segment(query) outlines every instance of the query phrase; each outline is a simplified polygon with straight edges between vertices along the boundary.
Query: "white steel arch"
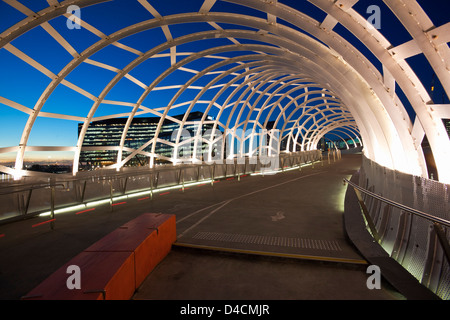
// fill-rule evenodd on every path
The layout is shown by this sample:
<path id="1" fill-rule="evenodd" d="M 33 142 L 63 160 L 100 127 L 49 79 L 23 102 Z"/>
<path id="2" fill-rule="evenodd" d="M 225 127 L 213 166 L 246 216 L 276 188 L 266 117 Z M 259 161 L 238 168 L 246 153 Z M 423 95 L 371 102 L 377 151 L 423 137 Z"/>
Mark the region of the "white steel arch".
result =
<path id="1" fill-rule="evenodd" d="M 149 19 L 132 23 L 108 35 L 93 21 L 82 20 L 82 27 L 97 38 L 82 52 L 53 25 L 63 17 L 70 17 L 67 8 L 72 4 L 87 12 L 97 4 L 107 6 L 108 2 L 97 0 L 67 0 L 62 2 L 48 1 L 49 5 L 36 12 L 15 0 L 4 3 L 27 16 L 0 33 L 0 48 L 27 64 L 51 80 L 34 105 L 22 105 L 6 93 L 0 95 L 0 103 L 26 115 L 27 119 L 18 145 L 0 146 L 0 154 L 16 153 L 14 170 L 0 164 L 0 170 L 22 176 L 26 151 L 74 151 L 73 174 L 79 171 L 79 159 L 87 129 L 92 121 L 117 117 L 128 117 L 118 146 L 100 146 L 97 150 L 115 150 L 118 154 L 114 168 L 121 169 L 136 153 L 147 156 L 151 167 L 157 154 L 156 143 L 167 144 L 174 148 L 176 163 L 178 147 L 182 146 L 179 134 L 175 142 L 162 141 L 158 136 L 164 121 L 168 120 L 178 124 L 181 132 L 191 111 L 200 104 L 206 104 L 199 128 L 207 122 L 207 115 L 214 114 L 213 130 L 220 128 L 231 132 L 232 139 L 246 140 L 245 132 L 250 130 L 250 140 L 258 128 L 266 128 L 272 120 L 274 128 L 281 128 L 281 133 L 295 149 L 298 137 L 302 135 L 302 148 L 315 149 L 319 140 L 327 133 L 340 128 L 353 128 L 365 146 L 364 151 L 367 157 L 387 167 L 412 174 L 428 177 L 427 169 L 421 143 L 425 135 L 430 143 L 436 163 L 440 182 L 450 183 L 450 142 L 441 119 L 450 118 L 449 105 L 436 105 L 406 59 L 421 54 L 426 57 L 448 96 L 450 90 L 448 24 L 436 27 L 415 0 L 390 0 L 384 1 L 413 39 L 397 47 L 392 46 L 382 33 L 369 24 L 353 7 L 358 1 L 311 0 L 327 17 L 320 21 L 279 1 L 267 2 L 263 0 L 205 0 L 188 12 L 161 15 L 157 9 L 162 5 L 152 1 L 138 0 L 139 5 L 149 14 Z M 58 73 L 54 72 L 21 49 L 15 41 L 39 26 L 73 57 Z M 29 140 L 38 117 L 61 119 L 83 123 L 76 146 L 29 146 Z M 46 112 L 44 107 L 55 91 L 61 85 L 92 101 L 89 112 L 84 116 Z M 135 150 L 124 146 L 128 130 L 135 116 L 148 114 L 159 116 L 160 120 L 154 137 Z M 115 74 L 97 95 L 83 89 L 83 85 L 68 80 L 73 71 L 86 64 L 110 71 Z M 107 96 L 123 79 L 127 79 L 143 92 L 137 100 L 110 101 Z M 166 39 L 144 52 L 130 45 L 129 38 L 159 28 Z M 98 60 L 98 53 L 111 46 L 135 56 L 122 69 Z M 365 45 L 382 65 L 383 74 L 347 39 L 333 31 L 339 23 Z M 147 83 L 134 75 L 148 61 L 164 58 L 170 61 L 164 71 Z M 177 90 L 164 107 L 145 106 L 149 93 Z M 104 104 L 128 107 L 129 111 L 97 116 L 98 108 Z M 172 77 L 176 71 L 194 75 L 189 80 L 166 86 L 157 86 Z M 396 91 L 396 85 L 402 89 L 417 118 L 411 119 Z M 175 35 L 176 26 L 199 24 L 204 29 L 189 31 L 179 37 Z M 211 47 L 193 51 L 182 51 L 186 45 L 209 42 Z M 215 11 L 215 7 L 223 2 L 236 6 L 229 12 Z M 186 109 L 181 121 L 171 116 L 171 111 Z M 268 18 L 263 18 L 248 14 L 245 8 L 256 9 Z M 182 100 L 188 90 L 198 92 L 193 99 Z M 200 128 L 193 140 L 196 145 L 200 140 Z M 214 43 L 219 40 L 232 42 L 227 45 Z M 238 127 L 243 132 L 236 136 Z"/>

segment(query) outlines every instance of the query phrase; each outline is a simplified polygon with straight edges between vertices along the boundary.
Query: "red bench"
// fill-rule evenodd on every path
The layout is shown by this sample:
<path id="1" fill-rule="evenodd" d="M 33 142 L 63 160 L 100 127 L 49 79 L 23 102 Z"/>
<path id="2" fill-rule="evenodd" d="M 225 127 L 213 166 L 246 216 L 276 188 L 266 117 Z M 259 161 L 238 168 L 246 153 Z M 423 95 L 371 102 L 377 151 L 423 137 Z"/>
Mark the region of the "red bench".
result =
<path id="1" fill-rule="evenodd" d="M 73 258 L 21 299 L 62 300 L 87 300 L 94 299 L 117 300 L 126 300 L 131 298 L 134 292 L 153 269 L 170 251 L 172 245 L 176 240 L 175 216 L 166 214 L 154 214 L 150 213 L 141 215 L 125 224 L 104 237 Z M 77 265 L 80 269 L 81 289 L 68 289 L 66 283 L 71 274 L 66 272 L 69 265 Z"/>

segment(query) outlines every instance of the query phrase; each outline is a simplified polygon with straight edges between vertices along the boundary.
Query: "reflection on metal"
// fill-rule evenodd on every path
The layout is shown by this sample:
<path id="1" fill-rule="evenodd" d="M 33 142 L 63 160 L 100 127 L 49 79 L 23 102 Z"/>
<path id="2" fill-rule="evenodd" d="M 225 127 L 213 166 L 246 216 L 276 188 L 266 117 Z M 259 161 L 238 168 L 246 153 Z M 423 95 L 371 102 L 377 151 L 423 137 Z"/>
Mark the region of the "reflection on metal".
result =
<path id="1" fill-rule="evenodd" d="M 359 174 L 359 183 L 354 183 L 343 180 L 359 192 L 369 215 L 378 234 L 379 238 L 378 242 L 388 255 L 399 263 L 421 283 L 444 300 L 450 299 L 450 265 L 448 228 L 450 227 L 450 190 L 449 185 L 425 178 L 407 174 L 384 167 L 363 156 L 363 162 Z"/>
<path id="2" fill-rule="evenodd" d="M 189 113 L 200 106 L 205 115 L 198 125 L 211 124 L 218 132 L 231 132 L 231 142 L 242 146 L 232 152 L 235 157 L 243 157 L 248 152 L 242 145 L 253 142 L 257 129 L 280 129 L 280 139 L 286 142 L 282 150 L 290 152 L 315 150 L 320 139 L 327 134 L 343 131 L 353 140 L 364 141 L 364 154 L 370 159 L 388 168 L 424 177 L 428 174 L 421 143 L 426 135 L 433 153 L 440 181 L 450 183 L 450 143 L 441 119 L 450 113 L 449 105 L 436 105 L 406 59 L 420 55 L 427 59 L 448 96 L 450 91 L 448 32 L 448 25 L 435 26 L 416 1 L 392 0 L 384 1 L 413 39 L 397 46 L 392 45 L 382 33 L 386 30 L 369 27 L 365 18 L 352 7 L 353 1 L 343 3 L 329 0 L 309 1 L 327 16 L 321 21 L 298 10 L 276 1 L 269 4 L 264 0 L 207 0 L 170 15 L 171 8 L 162 8 L 163 3 L 144 0 L 131 4 L 127 1 L 75 0 L 68 3 L 50 1 L 32 5 L 37 11 L 15 1 L 8 1 L 2 4 L 26 17 L 12 23 L 0 32 L 0 47 L 8 57 L 12 57 L 50 79 L 34 105 L 20 104 L 21 99 L 12 95 L 13 91 L 2 94 L 0 102 L 27 118 L 18 145 L 0 147 L 0 154 L 15 153 L 15 168 L 0 165 L 0 171 L 13 175 L 17 179 L 34 174 L 23 168 L 28 151 L 69 151 L 74 153 L 72 174 L 79 175 L 79 158 L 86 131 L 91 121 L 121 117 L 128 118 L 119 145 L 113 147 L 118 155 L 114 168 L 120 170 L 135 156 L 146 157 L 151 168 L 161 155 L 157 153 L 157 143 L 174 149 L 173 163 L 177 163 L 177 152 L 183 141 L 168 142 L 159 138 L 163 121 L 173 121 L 182 129 L 186 126 Z M 47 146 L 33 146 L 30 142 L 39 118 L 60 119 L 83 124 L 77 144 L 69 147 Z M 45 65 L 17 40 L 25 39 L 37 26 L 71 57 L 59 71 L 52 65 Z M 124 12 L 134 6 L 149 16 L 120 27 L 106 26 L 115 32 L 104 33 L 96 18 L 96 3 L 106 11 L 118 3 L 123 5 Z M 126 148 L 125 143 L 128 129 L 134 117 L 144 115 L 161 117 L 154 137 L 137 148 Z M 69 111 L 47 112 L 46 108 L 57 94 L 57 90 L 67 90 L 88 100 L 84 115 Z M 80 7 L 80 30 L 70 30 L 93 36 L 88 44 L 79 44 L 76 37 L 71 37 L 57 27 L 59 20 L 70 18 L 69 5 Z M 93 71 L 85 76 L 96 79 L 96 70 L 105 70 L 112 75 L 105 85 L 87 89 L 84 82 L 73 75 L 83 68 Z M 111 94 L 125 79 L 140 93 L 137 97 L 122 96 L 120 101 L 108 100 Z M 108 47 L 132 56 L 121 68 L 108 63 L 104 53 Z M 356 37 L 374 56 L 376 61 L 371 61 L 337 30 L 338 25 Z M 134 40 L 152 30 L 162 31 L 163 39 L 143 49 Z M 417 116 L 413 123 L 395 89 L 402 89 Z M 154 78 L 144 79 L 145 67 L 153 63 L 162 70 Z M 105 105 L 127 108 L 125 112 L 110 112 L 101 116 L 96 113 Z M 202 43 L 198 52 L 192 52 L 192 43 Z M 172 118 L 178 111 L 187 115 L 181 120 Z M 160 107 L 152 105 L 160 97 L 165 100 Z M 214 9 L 225 3 L 228 12 Z M 199 133 L 192 142 L 197 145 L 202 140 Z M 248 7 L 262 15 L 250 15 Z M 4 72 L 2 76 L 10 78 L 17 75 Z M 27 74 L 17 74 L 20 79 L 28 79 Z M 215 140 L 211 138 L 206 141 L 210 146 Z M 98 151 L 106 151 L 106 147 L 99 146 Z M 198 163 L 194 154 L 191 162 Z"/>

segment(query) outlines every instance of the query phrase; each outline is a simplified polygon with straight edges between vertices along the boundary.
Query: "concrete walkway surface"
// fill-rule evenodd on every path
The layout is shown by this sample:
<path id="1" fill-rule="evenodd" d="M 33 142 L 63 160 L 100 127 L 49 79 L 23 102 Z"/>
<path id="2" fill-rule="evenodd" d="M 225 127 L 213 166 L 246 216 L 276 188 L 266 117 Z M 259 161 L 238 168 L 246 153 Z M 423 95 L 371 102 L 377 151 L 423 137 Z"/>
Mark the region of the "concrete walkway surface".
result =
<path id="1" fill-rule="evenodd" d="M 274 175 L 256 175 L 220 180 L 214 183 L 154 195 L 153 199 L 130 199 L 112 209 L 106 204 L 85 212 L 69 212 L 57 215 L 53 229 L 45 222 L 49 217 L 40 217 L 0 226 L 0 295 L 0 299 L 19 299 L 79 252 L 128 221 L 146 212 L 172 213 L 176 215 L 178 240 L 169 254 L 154 270 L 132 298 L 138 300 L 156 299 L 163 300 L 221 299 L 328 300 L 400 300 L 405 298 L 384 282 L 382 290 L 368 290 L 367 285 L 367 262 L 349 240 L 344 229 L 344 200 L 346 187 L 342 182 L 342 178 L 349 178 L 360 168 L 361 155 L 345 155 L 340 161 L 330 163 L 324 162 Z"/>

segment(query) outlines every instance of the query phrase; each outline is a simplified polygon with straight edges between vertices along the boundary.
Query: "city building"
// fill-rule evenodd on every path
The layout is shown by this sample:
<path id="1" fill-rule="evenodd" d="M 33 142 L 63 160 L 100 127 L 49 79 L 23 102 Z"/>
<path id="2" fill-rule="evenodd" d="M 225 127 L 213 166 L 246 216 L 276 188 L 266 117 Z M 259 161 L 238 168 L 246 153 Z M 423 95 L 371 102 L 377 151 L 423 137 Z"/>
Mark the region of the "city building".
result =
<path id="1" fill-rule="evenodd" d="M 91 122 L 87 130 L 84 139 L 80 156 L 80 168 L 89 169 L 93 167 L 101 167 L 111 165 L 117 162 L 118 150 L 108 150 L 108 147 L 115 147 L 120 146 L 121 137 L 128 118 L 117 118 Z M 135 117 L 129 127 L 124 145 L 125 148 L 137 149 L 152 139 L 153 139 L 159 122 L 160 117 Z M 170 142 L 175 142 L 176 136 L 175 132 L 179 129 L 179 124 L 169 120 L 165 120 L 161 128 L 158 138 Z M 163 157 L 156 158 L 154 163 L 167 163 L 173 156 L 174 148 L 170 145 L 157 141 L 155 153 Z M 203 112 L 191 112 L 188 117 L 184 128 L 191 138 L 196 134 L 199 122 L 203 116 Z M 144 155 L 137 154 L 125 164 L 128 166 L 143 166 L 149 163 L 149 157 Z M 185 145 L 178 150 L 178 158 L 188 157 L 193 154 L 194 142 Z M 214 125 L 207 121 L 214 120 L 209 115 L 206 119 L 207 123 L 203 123 L 202 134 L 203 134 Z M 151 152 L 152 145 L 151 144 L 142 150 L 145 152 Z M 199 147 L 203 152 L 207 145 L 204 141 Z M 184 115 L 179 115 L 172 117 L 181 121 Z M 78 126 L 78 134 L 79 136 L 83 124 L 81 122 Z M 126 157 L 131 153 L 128 151 L 124 151 L 122 157 Z M 98 150 L 88 150 L 93 148 L 98 147 Z"/>

